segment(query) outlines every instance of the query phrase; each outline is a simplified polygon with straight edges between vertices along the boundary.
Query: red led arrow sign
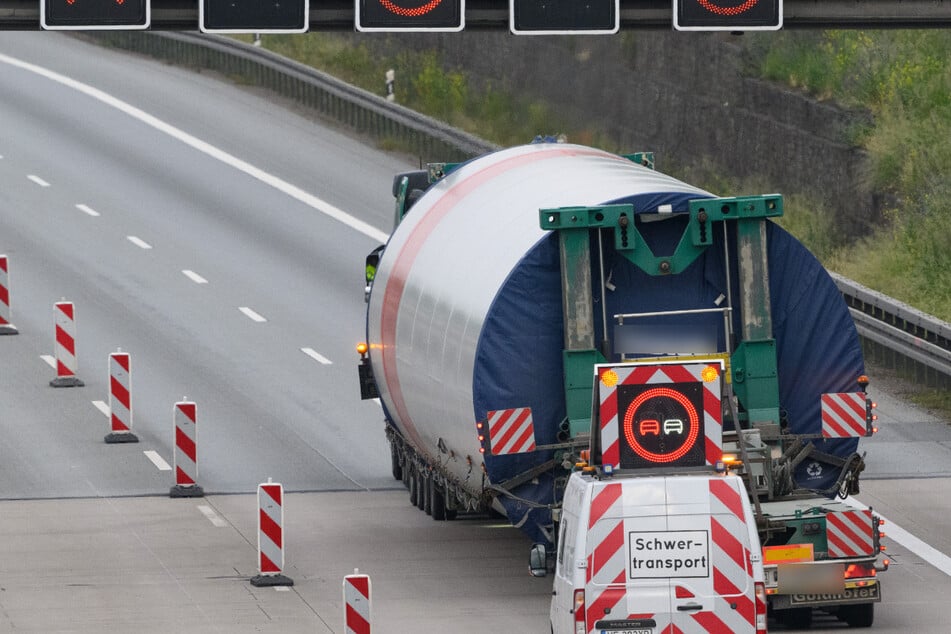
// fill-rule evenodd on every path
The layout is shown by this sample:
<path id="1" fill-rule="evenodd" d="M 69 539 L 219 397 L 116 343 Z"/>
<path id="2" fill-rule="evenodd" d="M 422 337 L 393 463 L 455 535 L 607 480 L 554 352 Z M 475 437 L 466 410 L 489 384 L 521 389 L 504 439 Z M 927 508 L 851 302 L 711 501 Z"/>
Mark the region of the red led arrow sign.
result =
<path id="1" fill-rule="evenodd" d="M 758 2 L 758 0 L 746 0 L 739 5 L 731 6 L 722 6 L 723 2 L 716 2 L 709 0 L 698 0 L 701 6 L 712 13 L 724 16 L 733 16 L 741 14 L 753 8 Z"/>
<path id="2" fill-rule="evenodd" d="M 443 0 L 431 0 L 420 6 L 411 7 L 401 6 L 405 4 L 413 4 L 402 1 L 394 2 L 393 0 L 380 0 L 380 4 L 387 10 L 394 14 L 406 17 L 416 17 L 424 15 L 436 8 Z"/>

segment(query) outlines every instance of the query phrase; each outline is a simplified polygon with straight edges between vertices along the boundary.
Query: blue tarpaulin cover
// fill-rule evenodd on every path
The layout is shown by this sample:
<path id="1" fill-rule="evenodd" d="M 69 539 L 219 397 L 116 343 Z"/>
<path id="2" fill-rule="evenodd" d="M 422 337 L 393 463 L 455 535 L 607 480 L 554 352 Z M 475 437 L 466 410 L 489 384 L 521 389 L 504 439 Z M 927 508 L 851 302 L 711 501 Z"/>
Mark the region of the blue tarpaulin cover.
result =
<path id="1" fill-rule="evenodd" d="M 562 352 L 564 347 L 561 288 L 557 234 L 550 234 L 540 240 L 515 268 L 493 302 L 479 338 L 473 384 L 474 419 L 484 420 L 488 410 L 529 405 L 532 409 L 537 445 L 553 444 L 565 415 Z M 856 328 L 834 282 L 814 256 L 790 234 L 772 222 L 767 222 L 770 303 L 778 363 L 780 402 L 792 433 L 821 433 L 820 397 L 825 393 L 857 391 L 856 380 L 865 370 Z M 613 239 L 604 240 L 605 270 L 614 288 L 604 294 L 595 287 L 596 340 L 602 340 L 600 301 L 606 301 L 610 329 L 613 314 L 716 307 L 717 297 L 728 295 L 722 228 L 714 225 L 714 245 L 707 249 L 680 275 L 649 276 L 613 249 Z M 555 482 L 548 472 L 500 497 L 512 522 L 538 541 L 552 539 L 544 528 L 551 525 L 549 505 L 555 502 Z M 687 225 L 685 215 L 675 213 L 668 219 L 637 224 L 655 255 L 670 255 Z M 551 451 L 517 455 L 484 457 L 491 483 L 498 485 L 552 458 Z M 831 488 L 839 474 L 839 469 L 805 460 L 794 475 L 799 486 L 815 490 Z M 720 314 L 657 318 L 653 323 L 685 328 L 718 329 L 720 352 L 726 348 Z M 670 205 L 674 212 L 686 212 L 687 195 L 656 193 L 611 202 L 633 203 L 635 210 L 655 210 L 662 205 Z M 729 229 L 735 338 L 742 332 L 737 295 L 738 281 L 734 231 Z M 818 450 L 841 457 L 853 454 L 859 439 L 816 441 Z M 598 286 L 598 266 L 594 261 L 592 278 Z"/>

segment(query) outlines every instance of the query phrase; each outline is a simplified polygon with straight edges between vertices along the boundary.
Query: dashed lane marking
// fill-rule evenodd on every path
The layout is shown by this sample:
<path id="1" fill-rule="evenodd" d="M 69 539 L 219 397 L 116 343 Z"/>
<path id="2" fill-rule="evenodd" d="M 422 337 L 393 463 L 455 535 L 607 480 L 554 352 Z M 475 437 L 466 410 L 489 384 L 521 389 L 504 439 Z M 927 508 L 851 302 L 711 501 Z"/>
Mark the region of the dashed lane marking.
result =
<path id="1" fill-rule="evenodd" d="M 189 270 L 182 270 L 182 273 L 191 280 L 197 284 L 207 284 L 208 282 L 205 278 L 193 271 Z"/>
<path id="2" fill-rule="evenodd" d="M 228 525 L 227 521 L 222 518 L 214 509 L 207 505 L 197 505 L 198 510 L 216 527 L 227 527 Z"/>
<path id="3" fill-rule="evenodd" d="M 40 355 L 40 358 L 49 365 L 55 370 L 57 367 L 57 363 L 55 357 L 51 355 Z"/>
<path id="4" fill-rule="evenodd" d="M 94 217 L 99 217 L 101 214 L 87 205 L 83 204 L 76 204 L 75 207 L 88 215 Z"/>
<path id="5" fill-rule="evenodd" d="M 168 462 L 163 459 L 155 450 L 146 450 L 142 453 L 161 471 L 171 471 L 172 469 Z"/>
<path id="6" fill-rule="evenodd" d="M 252 309 L 248 307 L 239 307 L 239 310 L 249 318 L 254 321 L 259 323 L 268 321 L 267 319 Z"/>
<path id="7" fill-rule="evenodd" d="M 133 244 L 145 250 L 152 249 L 152 246 L 148 243 L 141 239 L 136 236 L 130 236 L 127 236 L 127 240 Z"/>
<path id="8" fill-rule="evenodd" d="M 332 361 L 322 355 L 312 348 L 306 347 L 301 349 L 302 352 L 320 363 L 326 365 L 331 365 Z"/>
<path id="9" fill-rule="evenodd" d="M 30 180 L 41 187 L 51 187 L 50 183 L 46 181 L 40 177 L 32 174 L 27 175 L 27 177 Z"/>
<path id="10" fill-rule="evenodd" d="M 93 400 L 92 403 L 95 407 L 107 417 L 110 417 L 111 413 L 111 409 L 107 403 L 101 400 Z"/>

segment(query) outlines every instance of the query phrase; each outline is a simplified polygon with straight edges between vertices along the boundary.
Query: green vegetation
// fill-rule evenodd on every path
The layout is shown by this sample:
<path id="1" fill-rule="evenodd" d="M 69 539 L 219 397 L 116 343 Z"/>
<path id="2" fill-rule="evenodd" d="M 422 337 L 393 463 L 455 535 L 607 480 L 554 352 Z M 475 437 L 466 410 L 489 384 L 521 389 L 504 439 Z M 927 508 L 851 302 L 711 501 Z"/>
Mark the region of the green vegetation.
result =
<path id="1" fill-rule="evenodd" d="M 851 130 L 851 141 L 867 149 L 873 160 L 873 185 L 892 205 L 886 212 L 887 223 L 873 235 L 852 244 L 837 242 L 829 214 L 806 195 L 786 192 L 786 214 L 781 223 L 808 246 L 829 268 L 951 322 L 951 62 L 951 32 L 945 30 L 893 31 L 801 31 L 748 35 L 747 43 L 755 74 L 799 88 L 821 99 L 832 99 L 844 105 L 869 109 L 875 122 Z M 304 36 L 264 36 L 266 48 L 320 69 L 377 94 L 383 94 L 385 72 L 390 66 L 399 69 L 396 87 L 398 102 L 502 145 L 524 142 L 536 134 L 566 132 L 571 140 L 620 151 L 592 130 L 573 130 L 558 119 L 547 104 L 520 99 L 493 85 L 473 87 L 463 71 L 443 68 L 435 54 L 403 51 L 394 59 L 380 59 L 350 36 L 314 33 Z M 725 181 L 711 169 L 667 170 L 689 181 L 718 192 L 762 190 L 755 182 Z"/>

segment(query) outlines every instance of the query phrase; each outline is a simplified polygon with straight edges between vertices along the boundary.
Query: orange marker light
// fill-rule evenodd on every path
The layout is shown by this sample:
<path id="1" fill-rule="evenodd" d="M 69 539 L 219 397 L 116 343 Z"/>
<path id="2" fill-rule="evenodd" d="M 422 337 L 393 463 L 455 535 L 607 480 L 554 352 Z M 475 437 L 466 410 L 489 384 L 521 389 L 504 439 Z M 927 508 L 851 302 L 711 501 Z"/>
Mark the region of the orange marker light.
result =
<path id="1" fill-rule="evenodd" d="M 362 342 L 357 344 L 356 348 L 357 352 L 361 355 L 365 355 L 368 351 L 368 345 L 364 342 Z"/>

